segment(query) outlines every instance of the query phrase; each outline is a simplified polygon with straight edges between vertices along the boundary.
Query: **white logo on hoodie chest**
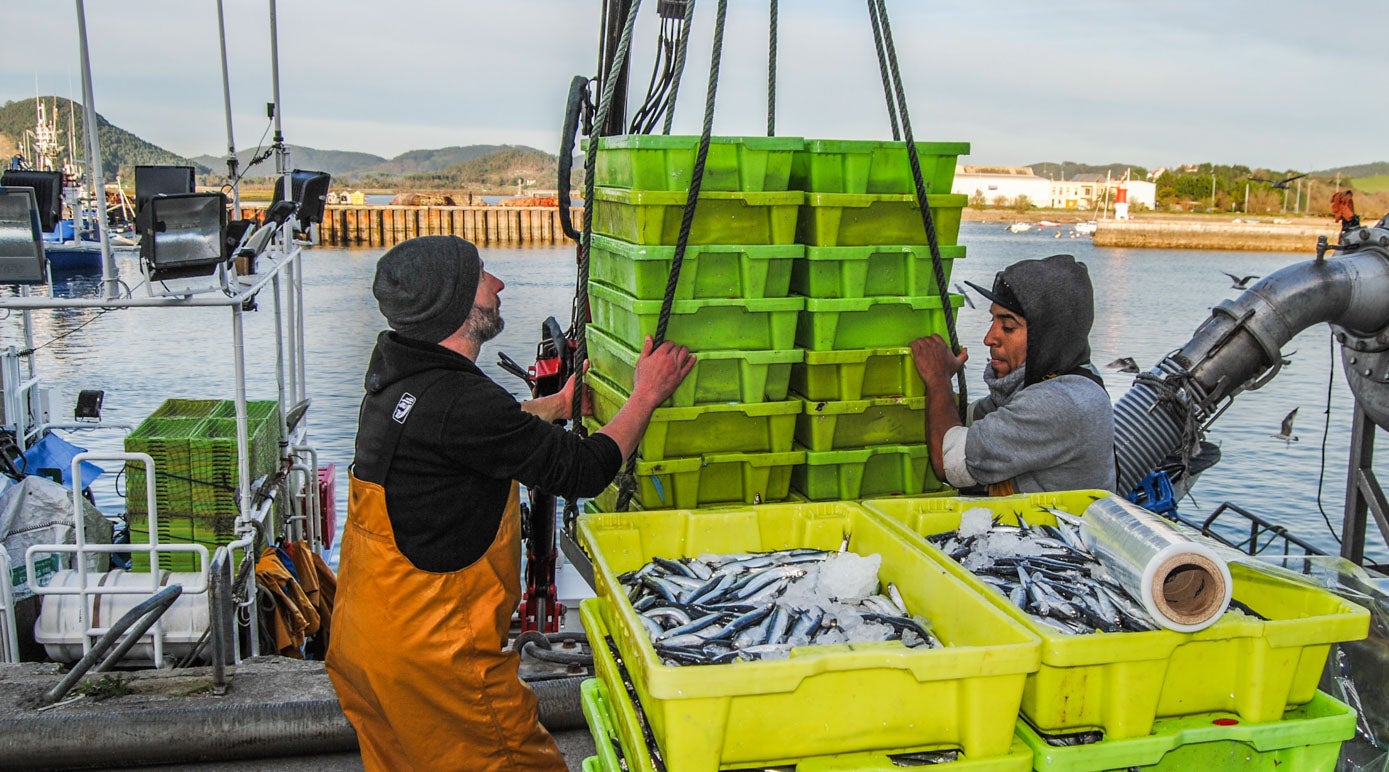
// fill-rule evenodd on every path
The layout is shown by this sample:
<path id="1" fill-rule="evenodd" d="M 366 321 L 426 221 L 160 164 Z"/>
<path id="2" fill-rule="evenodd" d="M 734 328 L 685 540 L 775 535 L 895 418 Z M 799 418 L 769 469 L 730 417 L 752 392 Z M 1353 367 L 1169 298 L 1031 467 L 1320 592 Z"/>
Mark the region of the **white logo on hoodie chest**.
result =
<path id="1" fill-rule="evenodd" d="M 394 409 L 392 418 L 398 423 L 404 424 L 409 414 L 418 399 L 408 392 L 403 394 Z"/>

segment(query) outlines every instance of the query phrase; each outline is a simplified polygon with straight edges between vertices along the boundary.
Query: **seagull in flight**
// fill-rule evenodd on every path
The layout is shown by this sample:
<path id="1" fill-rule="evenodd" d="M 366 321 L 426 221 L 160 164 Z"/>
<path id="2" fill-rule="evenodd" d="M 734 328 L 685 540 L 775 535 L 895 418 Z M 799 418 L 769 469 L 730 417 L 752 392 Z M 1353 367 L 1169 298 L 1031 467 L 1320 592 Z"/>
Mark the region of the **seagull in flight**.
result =
<path id="1" fill-rule="evenodd" d="M 1278 181 L 1274 181 L 1259 177 L 1249 177 L 1250 180 L 1262 182 L 1271 182 L 1274 189 L 1286 189 L 1291 182 L 1308 176 L 1308 173 L 1301 174 L 1290 176 Z"/>
<path id="2" fill-rule="evenodd" d="M 957 293 L 961 295 L 969 308 L 973 309 L 976 307 L 969 294 L 964 287 L 962 287 L 957 281 L 953 286 Z"/>
<path id="3" fill-rule="evenodd" d="M 1247 289 L 1250 281 L 1261 277 L 1257 275 L 1251 275 L 1242 277 L 1223 271 L 1221 272 L 1232 280 L 1232 288 L 1241 289 Z"/>
<path id="4" fill-rule="evenodd" d="M 1286 415 L 1282 421 L 1280 433 L 1272 436 L 1276 439 L 1280 439 L 1288 443 L 1298 441 L 1298 437 L 1292 434 L 1293 425 L 1295 417 L 1299 408 L 1295 408 Z"/>
<path id="5" fill-rule="evenodd" d="M 1122 373 L 1130 373 L 1135 374 L 1140 372 L 1140 369 L 1133 358 L 1129 357 L 1122 357 L 1110 362 L 1106 367 L 1117 370 Z"/>

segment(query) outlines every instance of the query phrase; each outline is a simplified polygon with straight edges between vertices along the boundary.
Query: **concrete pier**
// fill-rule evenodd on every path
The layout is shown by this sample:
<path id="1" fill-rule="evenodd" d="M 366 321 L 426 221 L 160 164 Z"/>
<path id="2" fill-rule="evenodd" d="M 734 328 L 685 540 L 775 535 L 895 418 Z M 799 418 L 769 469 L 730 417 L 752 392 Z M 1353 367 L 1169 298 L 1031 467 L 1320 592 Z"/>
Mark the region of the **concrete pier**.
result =
<path id="1" fill-rule="evenodd" d="M 1148 248 L 1294 252 L 1314 252 L 1318 236 L 1326 236 L 1331 243 L 1337 242 L 1339 231 L 1333 224 L 1295 223 L 1194 222 L 1189 220 L 1142 220 L 1100 220 L 1093 238 L 1096 246 Z"/>
<path id="2" fill-rule="evenodd" d="M 558 244 L 571 243 L 564 235 L 557 208 L 551 207 L 484 206 L 404 206 L 328 205 L 319 228 L 319 240 L 322 245 L 388 247 L 406 239 L 427 235 L 456 235 L 473 242 L 485 244 Z M 243 219 L 260 219 L 265 205 L 244 205 L 241 214 Z M 572 221 L 577 228 L 582 223 L 583 207 L 572 207 Z"/>

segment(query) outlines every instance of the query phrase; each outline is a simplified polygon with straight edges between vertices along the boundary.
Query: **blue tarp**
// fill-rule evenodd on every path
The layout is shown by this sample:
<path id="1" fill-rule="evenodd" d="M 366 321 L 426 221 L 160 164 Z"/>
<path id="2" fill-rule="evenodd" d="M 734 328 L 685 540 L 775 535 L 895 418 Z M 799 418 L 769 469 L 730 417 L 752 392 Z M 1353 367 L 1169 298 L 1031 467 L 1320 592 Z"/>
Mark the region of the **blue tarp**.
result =
<path id="1" fill-rule="evenodd" d="M 39 469 L 56 468 L 61 472 L 62 484 L 70 487 L 72 459 L 86 449 L 72 444 L 58 436 L 50 433 L 23 453 L 26 460 L 25 472 L 29 474 L 39 474 Z M 81 467 L 81 488 L 87 487 L 105 471 L 91 462 L 83 461 Z"/>

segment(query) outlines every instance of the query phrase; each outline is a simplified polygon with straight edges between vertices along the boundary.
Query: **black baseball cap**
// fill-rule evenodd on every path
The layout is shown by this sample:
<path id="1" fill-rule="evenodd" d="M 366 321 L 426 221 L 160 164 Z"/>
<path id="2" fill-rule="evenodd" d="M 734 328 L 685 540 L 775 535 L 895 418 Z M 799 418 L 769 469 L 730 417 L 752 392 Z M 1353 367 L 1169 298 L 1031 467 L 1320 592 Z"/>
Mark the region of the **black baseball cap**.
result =
<path id="1" fill-rule="evenodd" d="M 1026 319 L 1022 305 L 1013 289 L 1004 278 L 1002 271 L 996 274 L 992 289 L 988 290 L 969 281 L 964 282 L 982 296 L 1012 312 Z"/>

